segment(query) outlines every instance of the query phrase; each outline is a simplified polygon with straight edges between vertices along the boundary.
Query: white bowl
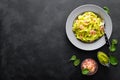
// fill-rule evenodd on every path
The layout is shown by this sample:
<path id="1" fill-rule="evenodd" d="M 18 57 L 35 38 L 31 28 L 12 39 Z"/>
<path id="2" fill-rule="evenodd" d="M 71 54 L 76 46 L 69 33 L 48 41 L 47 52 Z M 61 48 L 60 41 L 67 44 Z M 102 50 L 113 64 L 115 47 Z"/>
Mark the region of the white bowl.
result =
<path id="1" fill-rule="evenodd" d="M 66 24 L 66 33 L 68 38 L 73 45 L 80 49 L 90 51 L 90 50 L 94 50 L 99 48 L 103 46 L 103 44 L 104 46 L 106 42 L 104 36 L 99 39 L 96 41 L 92 43 L 85 43 L 77 39 L 76 38 L 72 30 L 72 28 L 73 22 L 78 15 L 84 13 L 82 12 L 90 11 L 94 12 L 100 16 L 102 17 L 105 22 L 105 27 L 106 33 L 109 39 L 112 33 L 112 22 L 110 17 L 104 10 L 104 9 L 96 5 L 90 4 L 85 4 L 87 5 L 83 5 L 78 7 L 72 11 L 68 17 Z"/>

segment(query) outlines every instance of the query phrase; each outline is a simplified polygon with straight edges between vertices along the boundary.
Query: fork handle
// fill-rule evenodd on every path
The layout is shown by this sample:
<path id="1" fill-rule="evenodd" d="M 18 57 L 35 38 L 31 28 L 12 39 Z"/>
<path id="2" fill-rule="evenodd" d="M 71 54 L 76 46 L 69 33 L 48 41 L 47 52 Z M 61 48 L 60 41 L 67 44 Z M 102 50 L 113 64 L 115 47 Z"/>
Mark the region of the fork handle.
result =
<path id="1" fill-rule="evenodd" d="M 106 43 L 109 48 L 110 46 L 110 42 L 105 32 L 104 34 Z"/>

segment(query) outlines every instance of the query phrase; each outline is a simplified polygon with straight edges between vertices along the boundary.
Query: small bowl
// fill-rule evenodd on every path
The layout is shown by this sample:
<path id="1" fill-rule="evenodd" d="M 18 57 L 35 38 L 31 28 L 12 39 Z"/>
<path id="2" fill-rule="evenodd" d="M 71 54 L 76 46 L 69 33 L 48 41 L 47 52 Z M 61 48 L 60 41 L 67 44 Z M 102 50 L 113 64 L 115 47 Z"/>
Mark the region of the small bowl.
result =
<path id="1" fill-rule="evenodd" d="M 84 60 L 81 65 L 81 70 L 86 69 L 90 70 L 88 71 L 90 72 L 86 75 L 93 75 L 97 72 L 98 68 L 98 65 L 95 60 L 91 58 L 88 58 Z"/>

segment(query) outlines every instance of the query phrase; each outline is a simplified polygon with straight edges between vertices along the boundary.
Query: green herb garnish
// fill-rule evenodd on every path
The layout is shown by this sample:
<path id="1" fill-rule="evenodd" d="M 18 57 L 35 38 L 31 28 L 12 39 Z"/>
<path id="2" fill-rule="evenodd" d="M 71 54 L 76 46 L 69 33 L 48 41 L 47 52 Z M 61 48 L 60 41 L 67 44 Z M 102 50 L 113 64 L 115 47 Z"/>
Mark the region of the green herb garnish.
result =
<path id="1" fill-rule="evenodd" d="M 83 75 L 87 75 L 89 72 L 89 70 L 87 69 L 82 69 L 82 73 Z"/>
<path id="2" fill-rule="evenodd" d="M 76 66 L 78 66 L 80 63 L 80 59 L 77 59 L 76 55 L 73 55 L 70 59 L 70 61 L 73 61 L 73 65 Z"/>
<path id="3" fill-rule="evenodd" d="M 114 44 L 114 45 L 118 43 L 118 40 L 116 39 L 112 39 L 112 44 Z"/>
<path id="4" fill-rule="evenodd" d="M 75 59 L 77 60 L 74 60 L 73 64 L 75 65 L 73 66 L 78 66 L 80 63 L 80 59 Z"/>
<path id="5" fill-rule="evenodd" d="M 116 57 L 111 55 L 109 58 L 110 60 L 111 65 L 115 65 L 114 66 L 118 64 L 118 61 Z"/>
<path id="6" fill-rule="evenodd" d="M 110 13 L 110 11 L 108 7 L 104 6 L 103 9 L 107 12 L 105 13 Z"/>
<path id="7" fill-rule="evenodd" d="M 70 61 L 72 61 L 76 60 L 76 55 L 73 55 L 70 59 Z"/>
<path id="8" fill-rule="evenodd" d="M 111 45 L 109 48 L 110 52 L 115 52 L 116 50 L 116 46 L 115 45 Z"/>
<path id="9" fill-rule="evenodd" d="M 109 48 L 110 52 L 115 52 L 116 50 L 116 45 L 118 42 L 118 40 L 116 39 L 112 39 L 112 41 L 110 42 L 112 42 L 110 47 Z"/>

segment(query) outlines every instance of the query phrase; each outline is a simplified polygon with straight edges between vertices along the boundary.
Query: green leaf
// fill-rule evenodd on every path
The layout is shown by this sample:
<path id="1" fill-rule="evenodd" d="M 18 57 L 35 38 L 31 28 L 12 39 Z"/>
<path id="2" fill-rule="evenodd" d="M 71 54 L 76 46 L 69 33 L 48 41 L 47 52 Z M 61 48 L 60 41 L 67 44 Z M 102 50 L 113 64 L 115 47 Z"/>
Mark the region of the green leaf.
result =
<path id="1" fill-rule="evenodd" d="M 103 9 L 108 13 L 110 13 L 110 11 L 108 7 L 104 6 Z"/>
<path id="2" fill-rule="evenodd" d="M 70 61 L 72 61 L 76 60 L 76 55 L 73 55 L 70 59 Z"/>
<path id="3" fill-rule="evenodd" d="M 82 72 L 83 75 L 87 75 L 89 72 L 89 70 L 87 69 L 83 69 Z"/>
<path id="4" fill-rule="evenodd" d="M 115 52 L 116 51 L 116 47 L 113 43 L 109 48 L 110 52 Z"/>
<path id="5" fill-rule="evenodd" d="M 116 57 L 111 55 L 109 58 L 110 60 L 111 65 L 115 65 L 114 66 L 118 64 L 118 61 Z"/>
<path id="6" fill-rule="evenodd" d="M 77 60 L 74 60 L 73 64 L 75 65 L 73 66 L 78 66 L 80 63 L 80 59 L 75 59 Z"/>
<path id="7" fill-rule="evenodd" d="M 118 42 L 118 40 L 116 39 L 112 39 L 112 44 L 117 44 Z"/>

